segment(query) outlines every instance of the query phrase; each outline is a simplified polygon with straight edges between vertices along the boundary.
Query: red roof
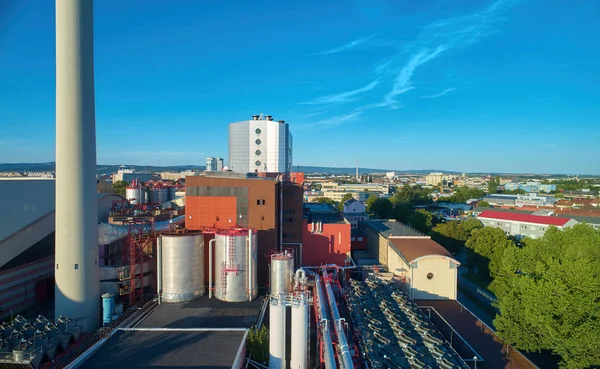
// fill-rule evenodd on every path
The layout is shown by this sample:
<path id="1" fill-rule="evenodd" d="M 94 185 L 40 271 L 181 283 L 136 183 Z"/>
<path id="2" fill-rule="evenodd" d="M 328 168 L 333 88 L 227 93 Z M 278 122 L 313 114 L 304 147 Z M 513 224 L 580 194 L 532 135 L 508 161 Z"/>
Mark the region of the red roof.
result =
<path id="1" fill-rule="evenodd" d="M 546 216 L 526 214 L 492 211 L 494 210 L 487 210 L 479 214 L 478 217 L 512 221 L 532 223 L 546 225 L 564 226 L 567 222 L 571 220 L 570 218 L 561 218 L 553 216 Z"/>

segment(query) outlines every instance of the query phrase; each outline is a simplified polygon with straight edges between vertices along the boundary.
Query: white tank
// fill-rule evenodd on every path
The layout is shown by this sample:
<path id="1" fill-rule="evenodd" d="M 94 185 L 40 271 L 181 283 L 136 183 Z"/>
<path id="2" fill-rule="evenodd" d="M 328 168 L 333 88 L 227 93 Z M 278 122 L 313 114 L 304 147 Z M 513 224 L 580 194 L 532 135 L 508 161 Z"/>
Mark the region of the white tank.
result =
<path id="1" fill-rule="evenodd" d="M 131 204 L 145 204 L 146 202 L 146 192 L 144 188 L 138 187 L 127 187 L 126 190 L 125 198 L 130 201 Z"/>
<path id="2" fill-rule="evenodd" d="M 291 314 L 292 327 L 291 340 L 291 350 L 290 369 L 307 369 L 308 365 L 309 325 L 309 310 L 308 297 L 306 292 L 300 292 L 293 295 Z"/>
<path id="3" fill-rule="evenodd" d="M 286 309 L 285 302 L 281 301 L 277 298 L 272 296 L 270 300 L 269 313 L 269 369 L 286 369 L 286 360 L 285 356 L 286 346 Z"/>
<path id="4" fill-rule="evenodd" d="M 279 253 L 271 255 L 270 274 L 270 284 L 271 294 L 276 297 L 281 293 L 289 294 L 293 292 L 294 272 L 294 258 L 292 254 L 288 253 Z"/>
<path id="5" fill-rule="evenodd" d="M 180 234 L 178 235 L 161 235 L 162 251 L 161 273 L 162 279 L 162 300 L 165 302 L 187 302 L 205 294 L 204 275 L 204 238 L 203 234 Z"/>
<path id="6" fill-rule="evenodd" d="M 215 297 L 223 301 L 234 302 L 239 302 L 248 301 L 256 297 L 258 292 L 257 277 L 257 240 L 256 233 L 252 231 L 252 237 L 249 237 L 250 230 L 246 229 L 232 229 L 218 231 L 215 236 L 214 265 Z"/>

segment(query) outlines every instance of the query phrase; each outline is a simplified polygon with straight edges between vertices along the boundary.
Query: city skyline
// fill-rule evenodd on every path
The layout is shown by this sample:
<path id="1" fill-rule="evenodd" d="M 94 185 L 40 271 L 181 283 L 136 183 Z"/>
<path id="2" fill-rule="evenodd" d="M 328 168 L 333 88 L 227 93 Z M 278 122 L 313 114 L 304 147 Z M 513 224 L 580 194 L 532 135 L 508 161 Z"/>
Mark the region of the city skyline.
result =
<path id="1" fill-rule="evenodd" d="M 600 152 L 596 144 L 600 138 L 600 108 L 593 103 L 600 100 L 596 67 L 600 58 L 598 50 L 589 47 L 600 27 L 592 21 L 600 6 L 590 0 L 570 8 L 557 1 L 495 1 L 480 3 L 433 1 L 426 4 L 381 1 L 327 4 L 309 1 L 302 7 L 269 1 L 252 7 L 232 1 L 222 4 L 201 5 L 194 2 L 181 2 L 178 8 L 164 6 L 158 1 L 119 3 L 109 0 L 95 3 L 96 114 L 99 164 L 203 165 L 207 156 L 227 155 L 227 125 L 262 112 L 287 121 L 294 136 L 294 166 L 352 167 L 357 156 L 362 167 L 395 169 L 432 168 L 470 172 L 567 173 L 600 174 L 600 166 L 593 160 Z M 0 105 L 0 162 L 54 162 L 55 111 L 54 2 L 33 3 L 14 3 L 0 8 L 3 56 L 0 60 L 0 100 L 7 103 Z"/>

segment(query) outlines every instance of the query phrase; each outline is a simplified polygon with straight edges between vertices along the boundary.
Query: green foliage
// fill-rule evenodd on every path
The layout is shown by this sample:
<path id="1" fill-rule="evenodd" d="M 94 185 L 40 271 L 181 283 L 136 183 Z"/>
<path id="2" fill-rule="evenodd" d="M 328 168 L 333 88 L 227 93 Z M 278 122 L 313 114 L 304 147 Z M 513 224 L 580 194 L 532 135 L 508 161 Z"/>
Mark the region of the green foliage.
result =
<path id="1" fill-rule="evenodd" d="M 249 355 L 251 355 L 252 359 L 256 361 L 261 364 L 268 365 L 269 357 L 269 332 L 264 324 L 260 330 L 253 326 L 249 331 L 247 339 L 247 351 Z"/>
<path id="2" fill-rule="evenodd" d="M 372 204 L 370 208 L 370 212 L 380 219 L 389 219 L 393 205 L 389 199 L 381 198 L 377 198 Z"/>
<path id="3" fill-rule="evenodd" d="M 505 190 L 501 193 L 505 194 L 522 195 L 527 194 L 527 192 L 523 189 L 517 189 L 513 190 Z"/>
<path id="4" fill-rule="evenodd" d="M 513 241 L 506 236 L 502 229 L 493 227 L 482 227 L 484 228 L 474 229 L 465 244 L 468 249 L 472 251 L 470 254 L 470 264 L 475 266 L 481 271 L 485 270 L 489 272 L 490 277 L 494 278 L 499 273 L 503 255 L 506 248 L 516 247 Z"/>
<path id="5" fill-rule="evenodd" d="M 483 197 L 485 194 L 485 192 L 476 188 L 471 188 L 464 186 L 455 189 L 453 196 L 440 198 L 439 202 L 463 203 L 470 199 L 479 198 Z"/>
<path id="6" fill-rule="evenodd" d="M 488 183 L 488 193 L 490 194 L 494 194 L 498 192 L 498 188 L 500 185 L 500 178 L 498 177 L 491 177 Z"/>
<path id="7" fill-rule="evenodd" d="M 123 181 L 115 181 L 112 185 L 114 189 L 116 194 L 125 197 L 126 195 L 126 188 L 129 184 L 129 182 Z"/>
<path id="8" fill-rule="evenodd" d="M 500 336 L 508 343 L 518 348 L 529 351 L 550 350 L 562 357 L 561 367 L 577 369 L 600 366 L 600 351 L 597 346 L 600 341 L 600 299 L 598 293 L 600 289 L 600 232 L 584 224 L 578 224 L 563 231 L 552 226 L 541 239 L 528 239 L 522 248 L 510 248 L 505 251 L 496 281 L 501 286 L 496 293 L 500 312 L 494 322 Z"/>
<path id="9" fill-rule="evenodd" d="M 354 197 L 352 195 L 351 193 L 346 193 L 342 198 L 338 206 L 340 212 L 343 212 L 344 207 L 344 203 L 348 200 Z"/>
<path id="10" fill-rule="evenodd" d="M 460 251 L 471 234 L 476 229 L 483 228 L 483 224 L 476 218 L 469 218 L 462 221 L 452 221 L 436 225 L 431 232 L 431 236 L 433 240 L 439 243 L 451 252 L 456 252 Z"/>
<path id="11" fill-rule="evenodd" d="M 401 204 L 407 204 L 412 206 L 416 205 L 420 205 L 427 204 L 432 202 L 429 196 L 431 189 L 426 189 L 419 185 L 413 186 L 406 184 L 397 192 L 392 196 L 391 200 L 394 205 Z"/>
<path id="12" fill-rule="evenodd" d="M 408 217 L 408 224 L 412 227 L 424 233 L 428 233 L 431 229 L 432 225 L 432 214 L 422 209 L 418 209 L 411 213 Z"/>
<path id="13" fill-rule="evenodd" d="M 325 197 L 318 197 L 312 200 L 313 203 L 322 203 L 329 204 L 337 208 L 338 204 L 333 200 L 329 198 Z"/>
<path id="14" fill-rule="evenodd" d="M 490 207 L 490 204 L 486 201 L 480 201 L 478 204 L 479 207 Z"/>

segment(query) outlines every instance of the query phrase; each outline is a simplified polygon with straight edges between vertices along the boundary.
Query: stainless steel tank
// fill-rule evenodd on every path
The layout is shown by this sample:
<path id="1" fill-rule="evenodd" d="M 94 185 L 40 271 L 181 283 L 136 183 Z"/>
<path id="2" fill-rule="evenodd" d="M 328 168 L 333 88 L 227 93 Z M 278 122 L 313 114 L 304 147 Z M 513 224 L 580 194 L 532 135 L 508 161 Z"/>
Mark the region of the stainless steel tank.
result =
<path id="1" fill-rule="evenodd" d="M 294 274 L 294 258 L 292 254 L 288 253 L 279 253 L 271 255 L 270 274 L 270 283 L 271 295 L 277 297 L 281 293 L 289 294 L 293 292 Z"/>
<path id="2" fill-rule="evenodd" d="M 131 204 L 145 204 L 146 202 L 145 189 L 140 187 L 127 187 L 126 190 L 125 198 L 130 201 Z"/>
<path id="3" fill-rule="evenodd" d="M 205 294 L 204 275 L 204 238 L 203 234 L 180 234 L 178 235 L 161 235 L 161 262 L 162 298 L 163 302 L 187 302 Z"/>
<path id="4" fill-rule="evenodd" d="M 234 302 L 239 302 L 248 301 L 256 297 L 258 292 L 257 277 L 257 241 L 256 232 L 252 232 L 252 237 L 249 236 L 251 230 L 245 229 L 232 229 L 228 230 L 222 230 L 217 232 L 215 238 L 214 265 L 215 297 L 223 301 Z"/>

